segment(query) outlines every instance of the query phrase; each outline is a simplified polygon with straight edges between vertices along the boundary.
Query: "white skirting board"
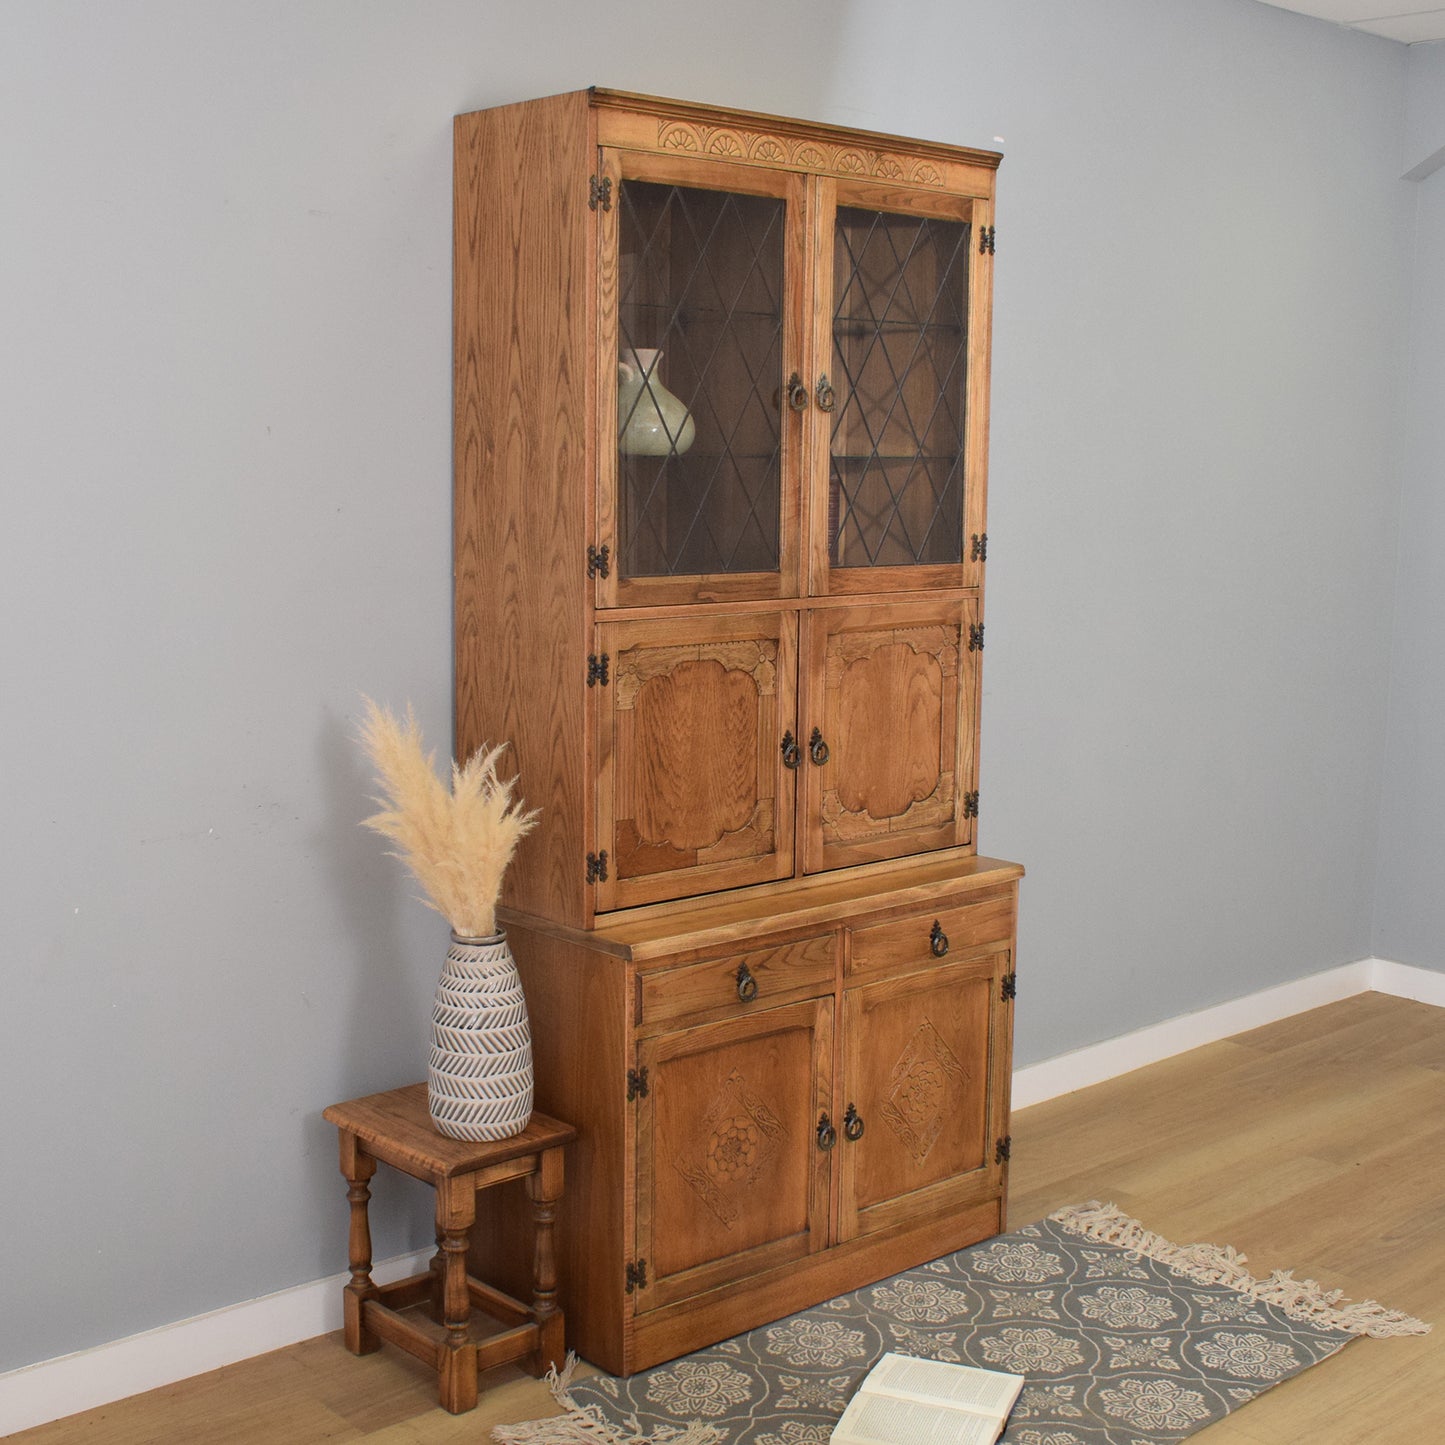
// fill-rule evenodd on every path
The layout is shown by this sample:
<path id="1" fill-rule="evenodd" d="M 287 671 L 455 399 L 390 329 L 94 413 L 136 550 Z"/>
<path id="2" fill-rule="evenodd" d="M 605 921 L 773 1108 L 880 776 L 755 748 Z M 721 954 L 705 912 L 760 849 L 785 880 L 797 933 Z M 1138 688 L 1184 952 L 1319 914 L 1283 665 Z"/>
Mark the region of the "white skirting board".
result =
<path id="1" fill-rule="evenodd" d="M 349 1271 L 303 1284 L 0 1375 L 0 1440 L 18 1431 L 99 1406 L 342 1328 L 342 1292 L 351 1275 Z M 390 1283 L 426 1269 L 434 1249 L 375 1262 L 372 1277 L 379 1283 Z"/>
<path id="2" fill-rule="evenodd" d="M 343 1273 L 0 1375 L 0 1437 L 186 1378 L 340 1328 L 342 1288 L 350 1275 Z M 1012 1083 L 1015 1110 L 1095 1084 L 1210 1042 L 1370 990 L 1445 1007 L 1445 973 L 1368 958 L 1149 1027 L 1018 1070 Z M 373 1275 L 382 1284 L 423 1270 L 431 1257 L 429 1250 L 377 1263 Z"/>

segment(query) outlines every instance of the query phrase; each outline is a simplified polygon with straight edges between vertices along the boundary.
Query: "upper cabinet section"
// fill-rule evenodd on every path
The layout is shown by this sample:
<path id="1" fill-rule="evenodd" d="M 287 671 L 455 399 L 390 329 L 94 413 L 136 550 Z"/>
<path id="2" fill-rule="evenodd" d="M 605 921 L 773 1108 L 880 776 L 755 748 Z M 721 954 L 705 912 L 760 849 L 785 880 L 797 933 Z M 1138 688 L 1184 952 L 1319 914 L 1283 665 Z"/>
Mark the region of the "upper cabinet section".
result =
<path id="1" fill-rule="evenodd" d="M 596 604 L 605 608 L 978 586 L 983 552 L 994 155 L 594 91 L 599 146 L 594 195 L 598 217 L 596 551 L 607 548 L 607 573 L 598 575 Z"/>
<path id="2" fill-rule="evenodd" d="M 455 123 L 454 364 L 456 755 L 505 740 L 523 793 L 542 813 L 505 880 L 505 907 L 585 930 L 598 915 L 747 887 L 786 891 L 806 874 L 886 863 L 916 853 L 975 849 L 994 188 L 999 157 L 993 153 L 594 89 L 460 115 Z"/>

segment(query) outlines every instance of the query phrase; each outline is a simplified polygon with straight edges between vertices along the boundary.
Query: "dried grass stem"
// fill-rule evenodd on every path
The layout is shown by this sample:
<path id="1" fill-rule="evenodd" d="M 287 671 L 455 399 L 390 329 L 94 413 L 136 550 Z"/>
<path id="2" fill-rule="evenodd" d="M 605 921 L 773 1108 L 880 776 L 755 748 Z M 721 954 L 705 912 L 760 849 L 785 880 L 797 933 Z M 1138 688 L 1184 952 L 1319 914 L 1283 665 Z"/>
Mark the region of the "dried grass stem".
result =
<path id="1" fill-rule="evenodd" d="M 437 774 L 434 754 L 425 752 L 420 729 L 410 705 L 402 721 L 368 698 L 359 738 L 375 769 L 383 795 L 375 799 L 382 809 L 363 823 L 396 844 L 394 851 L 421 884 L 427 904 L 446 917 L 455 934 L 479 938 L 496 933 L 496 911 L 503 875 L 521 838 L 536 824 L 537 811 L 524 812 L 521 800 L 513 797 L 517 779 L 501 780 L 496 765 L 506 745 L 480 747 L 463 765 L 452 764 L 450 791 Z"/>

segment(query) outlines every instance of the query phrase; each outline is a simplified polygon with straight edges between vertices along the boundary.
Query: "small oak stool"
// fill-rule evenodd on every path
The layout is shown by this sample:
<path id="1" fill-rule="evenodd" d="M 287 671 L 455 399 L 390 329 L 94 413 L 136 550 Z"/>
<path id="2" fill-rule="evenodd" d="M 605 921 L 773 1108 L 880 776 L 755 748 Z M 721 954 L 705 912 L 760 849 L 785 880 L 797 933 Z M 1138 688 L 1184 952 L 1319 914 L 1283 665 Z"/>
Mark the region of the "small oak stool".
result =
<path id="1" fill-rule="evenodd" d="M 440 1404 L 451 1413 L 466 1412 L 478 1403 L 478 1372 L 502 1363 L 521 1362 L 537 1376 L 565 1359 L 564 1317 L 556 1302 L 557 1282 L 551 1229 L 563 1190 L 563 1147 L 576 1136 L 574 1127 L 534 1112 L 523 1133 L 497 1142 L 465 1142 L 441 1136 L 430 1121 L 424 1082 L 327 1107 L 323 1115 L 339 1129 L 340 1167 L 350 1186 L 350 1282 L 344 1289 L 345 1344 L 355 1354 L 370 1353 L 388 1339 L 438 1371 Z M 437 1251 L 427 1272 L 386 1286 L 373 1283 L 368 1203 L 377 1160 L 432 1185 L 436 1192 Z M 475 1220 L 477 1191 L 516 1178 L 525 1178 L 535 1226 L 532 1303 L 529 1307 L 466 1273 L 468 1233 Z M 470 1332 L 473 1303 L 511 1326 L 480 1340 Z"/>

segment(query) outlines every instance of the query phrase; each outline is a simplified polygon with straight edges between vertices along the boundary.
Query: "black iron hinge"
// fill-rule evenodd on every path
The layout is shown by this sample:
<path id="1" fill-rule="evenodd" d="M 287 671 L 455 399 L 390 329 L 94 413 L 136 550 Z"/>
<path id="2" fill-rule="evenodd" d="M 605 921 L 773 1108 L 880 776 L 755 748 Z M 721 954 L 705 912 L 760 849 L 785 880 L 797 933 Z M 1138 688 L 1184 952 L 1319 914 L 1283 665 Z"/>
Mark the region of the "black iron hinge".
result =
<path id="1" fill-rule="evenodd" d="M 608 855 L 606 849 L 596 853 L 588 853 L 586 857 L 586 880 L 589 884 L 601 881 L 606 881 L 608 877 Z"/>
<path id="2" fill-rule="evenodd" d="M 610 571 L 610 545 L 605 543 L 600 548 L 590 544 L 587 549 L 587 574 L 589 578 L 601 577 L 608 578 Z"/>
<path id="3" fill-rule="evenodd" d="M 979 238 L 979 250 L 981 254 L 994 254 L 996 230 L 993 225 L 980 227 Z"/>
<path id="4" fill-rule="evenodd" d="M 637 1070 L 629 1069 L 627 1073 L 627 1102 L 633 1102 L 640 1097 L 646 1097 L 649 1092 L 648 1070 L 645 1065 Z"/>
<path id="5" fill-rule="evenodd" d="M 611 178 L 606 176 L 600 177 L 595 175 L 590 178 L 589 187 L 589 207 L 594 210 L 610 211 L 612 184 Z"/>
<path id="6" fill-rule="evenodd" d="M 969 631 L 968 650 L 971 652 L 984 650 L 984 624 L 970 624 Z"/>
<path id="7" fill-rule="evenodd" d="M 625 1292 L 631 1294 L 637 1289 L 645 1288 L 647 1284 L 647 1264 L 645 1259 L 640 1259 L 635 1262 L 629 1261 L 626 1265 L 625 1280 Z"/>
<path id="8" fill-rule="evenodd" d="M 963 815 L 964 819 L 977 818 L 979 814 L 979 790 L 965 792 L 963 798 Z"/>
<path id="9" fill-rule="evenodd" d="M 1010 971 L 1001 978 L 1001 999 L 1005 1001 L 1014 1000 L 1017 994 L 1017 979 L 1016 972 Z"/>
<path id="10" fill-rule="evenodd" d="M 588 659 L 587 686 L 591 687 L 596 685 L 607 686 L 609 682 L 609 655 L 604 653 L 599 655 L 589 654 Z"/>
<path id="11" fill-rule="evenodd" d="M 1009 1161 L 1011 1156 L 1011 1136 L 1004 1136 L 996 1141 L 995 1163 L 1005 1163 Z"/>
<path id="12" fill-rule="evenodd" d="M 986 561 L 987 552 L 988 536 L 984 534 L 972 534 L 971 560 L 977 562 Z"/>

